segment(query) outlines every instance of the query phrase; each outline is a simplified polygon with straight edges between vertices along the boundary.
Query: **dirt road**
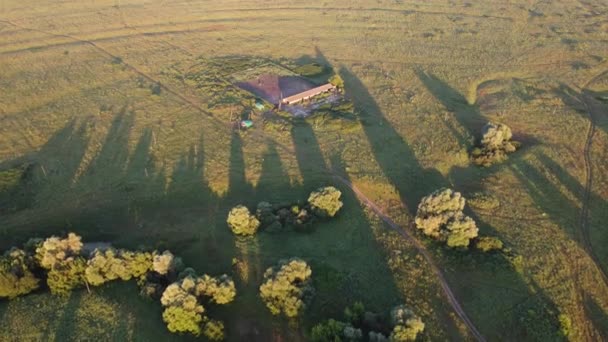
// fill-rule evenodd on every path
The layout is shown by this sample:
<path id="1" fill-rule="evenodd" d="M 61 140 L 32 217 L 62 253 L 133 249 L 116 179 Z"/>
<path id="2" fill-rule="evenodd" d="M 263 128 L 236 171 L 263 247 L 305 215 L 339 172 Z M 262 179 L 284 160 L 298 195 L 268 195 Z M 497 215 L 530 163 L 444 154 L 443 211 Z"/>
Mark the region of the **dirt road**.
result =
<path id="1" fill-rule="evenodd" d="M 396 223 L 387 215 L 372 201 L 361 191 L 349 181 L 338 175 L 333 175 L 334 179 L 338 180 L 352 190 L 363 203 L 367 206 L 386 223 L 389 227 L 397 232 L 403 237 L 407 239 L 413 243 L 415 247 L 431 267 L 438 279 L 442 287 L 442 288 L 454 310 L 467 326 L 470 331 L 477 341 L 485 341 L 485 339 L 479 332 L 460 305 L 440 269 L 434 262 L 431 256 L 423 245 L 405 229 L 404 229 Z"/>

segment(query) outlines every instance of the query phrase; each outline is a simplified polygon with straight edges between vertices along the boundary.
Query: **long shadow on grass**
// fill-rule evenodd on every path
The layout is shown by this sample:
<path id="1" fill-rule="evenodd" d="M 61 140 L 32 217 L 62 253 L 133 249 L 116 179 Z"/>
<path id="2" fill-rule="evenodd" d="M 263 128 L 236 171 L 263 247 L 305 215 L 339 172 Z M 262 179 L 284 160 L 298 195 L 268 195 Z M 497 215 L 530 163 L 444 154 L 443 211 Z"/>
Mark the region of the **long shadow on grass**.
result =
<path id="1" fill-rule="evenodd" d="M 48 329 L 45 330 L 45 336 L 42 340 L 46 341 L 50 340 L 52 335 L 48 336 L 51 332 L 58 339 L 73 340 L 69 338 L 69 337 L 74 335 L 75 327 L 76 322 L 77 324 L 76 314 L 83 295 L 83 290 L 77 290 L 71 292 L 68 300 L 63 308 L 64 308 L 55 331 L 51 331 Z"/>
<path id="2" fill-rule="evenodd" d="M 292 137 L 300 173 L 303 179 L 302 192 L 308 193 L 318 187 L 329 183 L 339 187 L 344 194 L 344 208 L 336 217 L 327 222 L 317 222 L 314 233 L 314 245 L 320 255 L 312 255 L 311 266 L 314 274 L 313 279 L 317 294 L 314 302 L 315 312 L 322 312 L 324 318 L 339 318 L 344 308 L 355 301 L 362 300 L 373 310 L 381 311 L 402 302 L 391 272 L 387 265 L 386 256 L 382 255 L 371 230 L 371 224 L 364 213 L 362 205 L 350 190 L 341 186 L 329 177 L 330 171 L 324 158 L 317 138 L 310 124 L 305 120 L 300 120 L 292 129 Z M 345 176 L 342 161 L 335 156 L 332 160 L 332 170 Z M 373 283 L 382 281 L 382 287 L 378 288 Z M 319 321 L 321 317 L 309 317 L 314 321 Z M 334 229 L 333 233 L 325 229 Z M 340 292 L 340 297 L 334 294 Z"/>
<path id="3" fill-rule="evenodd" d="M 445 82 L 434 75 L 417 68 L 416 73 L 418 77 L 435 98 L 441 102 L 448 111 L 452 112 L 461 126 L 468 130 L 471 137 L 476 137 L 487 122 L 482 116 L 477 105 L 473 105 L 469 104 L 466 98 L 455 89 Z M 454 127 L 447 125 L 450 130 L 463 146 L 472 147 L 471 143 L 474 143 L 471 138 L 463 135 Z"/>
<path id="4" fill-rule="evenodd" d="M 354 103 L 356 111 L 362 116 L 362 126 L 372 150 L 374 158 L 392 185 L 396 187 L 402 200 L 407 206 L 411 213 L 415 213 L 419 200 L 430 192 L 449 184 L 436 169 L 424 169 L 418 162 L 412 149 L 384 115 L 374 99 L 365 86 L 352 72 L 345 68 L 341 68 L 339 73 L 344 80 L 347 91 Z"/>
<path id="5" fill-rule="evenodd" d="M 483 333 L 490 340 L 520 340 L 533 335 L 537 331 L 542 331 L 546 338 L 556 338 L 558 325 L 553 303 L 545 296 L 538 293 L 514 268 L 504 255 L 490 257 L 475 251 L 461 252 L 433 244 L 432 248 L 445 255 L 441 260 L 456 268 L 450 272 L 452 285 L 458 289 L 458 297 Z M 351 72 L 342 67 L 340 73 L 359 113 L 365 115 L 363 127 L 377 162 L 392 184 L 397 188 L 402 199 L 408 204 L 411 214 L 415 214 L 417 204 L 422 197 L 449 183 L 435 170 L 425 170 L 417 161 L 413 151 L 385 117 L 373 98 L 361 81 Z M 468 105 L 463 97 L 443 82 L 431 75 L 419 72 L 419 76 L 425 84 L 449 109 L 454 111 L 459 122 L 473 133 L 483 122 L 476 108 Z M 534 307 L 535 316 L 529 318 L 526 325 L 521 325 L 521 318 L 531 316 L 525 311 Z M 492 233 L 491 228 L 476 218 L 483 231 Z M 502 283 L 497 287 L 494 281 L 499 278 Z M 513 312 L 508 317 L 504 317 L 505 312 Z"/>
<path id="6" fill-rule="evenodd" d="M 589 115 L 593 116 L 593 120 L 597 126 L 607 132 L 608 132 L 608 106 L 606 103 L 599 100 L 600 94 L 592 91 L 588 89 L 584 89 L 580 92 L 572 88 L 565 84 L 559 84 L 561 85 L 553 90 L 556 95 L 568 106 L 580 115 L 586 120 L 590 119 Z"/>
<path id="7" fill-rule="evenodd" d="M 597 331 L 599 335 L 597 338 L 598 342 L 600 340 L 604 341 L 608 340 L 608 315 L 590 294 L 586 294 L 584 298 L 584 303 L 585 307 L 586 315 L 590 320 Z"/>
<path id="8" fill-rule="evenodd" d="M 514 173 L 527 188 L 529 193 L 535 201 L 536 205 L 549 215 L 551 219 L 575 241 L 577 241 L 583 250 L 588 250 L 584 242 L 585 237 L 581 235 L 586 233 L 580 231 L 580 206 L 584 198 L 584 187 L 556 162 L 541 152 L 535 154 L 536 159 L 540 162 L 539 167 L 535 167 L 528 162 L 523 160 L 518 161 L 513 169 Z M 600 197 L 592 193 L 589 200 L 590 206 L 590 217 L 594 219 L 589 227 L 596 230 L 592 236 L 596 237 L 603 227 L 602 223 L 608 218 L 608 203 Z M 604 257 L 606 252 L 602 247 L 603 243 L 597 239 L 589 237 L 589 243 L 595 245 L 591 253 L 596 254 L 601 253 L 599 257 L 591 256 L 600 263 L 599 267 L 605 269 Z M 563 187 L 574 196 L 574 200 L 567 197 L 557 184 Z M 556 184 L 550 179 L 555 179 Z"/>

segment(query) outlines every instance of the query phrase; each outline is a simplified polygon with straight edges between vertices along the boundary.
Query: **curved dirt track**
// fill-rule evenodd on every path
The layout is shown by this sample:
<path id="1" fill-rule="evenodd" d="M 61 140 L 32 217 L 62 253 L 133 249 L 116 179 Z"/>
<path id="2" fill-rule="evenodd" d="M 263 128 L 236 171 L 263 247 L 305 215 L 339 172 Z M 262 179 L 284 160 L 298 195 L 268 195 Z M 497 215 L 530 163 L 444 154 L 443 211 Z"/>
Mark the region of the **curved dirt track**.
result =
<path id="1" fill-rule="evenodd" d="M 589 126 L 586 137 L 583 154 L 585 169 L 585 184 L 582 204 L 580 216 L 580 227 L 584 248 L 597 266 L 599 270 L 605 285 L 608 285 L 608 274 L 593 249 L 589 232 L 589 203 L 591 199 L 593 172 L 591 161 L 591 149 L 596 128 L 595 119 L 595 99 L 586 92 L 587 87 L 595 81 L 608 73 L 608 71 L 604 71 L 590 79 L 582 88 L 580 95 L 580 102 L 584 105 L 589 118 Z"/>
<path id="2" fill-rule="evenodd" d="M 403 237 L 409 240 L 421 254 L 430 266 L 437 277 L 450 303 L 454 310 L 467 326 L 470 331 L 477 341 L 485 341 L 485 339 L 480 333 L 466 314 L 460 305 L 440 269 L 434 262 L 432 258 L 426 249 L 417 239 L 410 235 L 408 231 L 404 229 L 396 223 L 387 215 L 372 201 L 361 191 L 349 181 L 340 176 L 334 174 L 333 177 L 345 185 L 355 193 L 359 199 L 386 223 L 389 227 L 397 232 Z"/>
<path id="3" fill-rule="evenodd" d="M 360 200 L 385 222 L 388 226 L 413 243 L 415 247 L 422 255 L 428 263 L 438 279 L 445 294 L 451 306 L 467 327 L 476 340 L 482 342 L 486 341 L 462 308 L 439 267 L 436 265 L 431 256 L 424 246 L 405 229 L 400 226 L 381 210 L 379 206 L 372 201 L 361 191 L 356 186 L 346 179 L 327 170 L 321 170 L 322 173 L 326 173 L 342 183 L 354 192 Z M 163 90 L 179 99 L 184 103 L 198 110 L 216 123 L 224 126 L 222 121 L 203 109 L 196 103 L 165 84 L 158 81 L 149 75 L 143 72 L 136 67 L 121 60 L 123 65 L 135 73 L 149 81 L 158 84 Z M 54 33 L 52 32 L 25 27 L 8 20 L 0 20 L 0 21 L 20 29 L 35 31 L 53 36 L 67 38 L 79 43 L 89 45 L 98 50 L 103 55 L 109 58 L 117 58 L 112 53 L 101 47 L 93 41 L 81 39 L 74 36 Z M 276 141 L 276 146 L 290 153 L 295 153 L 292 149 Z M 264 133 L 254 135 L 263 135 L 265 138 L 272 139 Z M 413 222 L 409 228 L 413 230 Z"/>

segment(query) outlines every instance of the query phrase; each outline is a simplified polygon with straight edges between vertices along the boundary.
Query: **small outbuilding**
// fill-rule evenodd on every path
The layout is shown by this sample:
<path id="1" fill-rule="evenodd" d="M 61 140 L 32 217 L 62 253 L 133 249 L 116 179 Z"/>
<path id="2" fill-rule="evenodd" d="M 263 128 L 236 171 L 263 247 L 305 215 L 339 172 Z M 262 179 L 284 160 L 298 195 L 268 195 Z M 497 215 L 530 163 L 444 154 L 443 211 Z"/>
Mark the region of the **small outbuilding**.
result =
<path id="1" fill-rule="evenodd" d="M 283 104 L 291 105 L 311 98 L 318 95 L 326 92 L 335 90 L 337 87 L 330 83 L 317 87 L 308 90 L 288 97 L 282 99 L 281 102 Z"/>

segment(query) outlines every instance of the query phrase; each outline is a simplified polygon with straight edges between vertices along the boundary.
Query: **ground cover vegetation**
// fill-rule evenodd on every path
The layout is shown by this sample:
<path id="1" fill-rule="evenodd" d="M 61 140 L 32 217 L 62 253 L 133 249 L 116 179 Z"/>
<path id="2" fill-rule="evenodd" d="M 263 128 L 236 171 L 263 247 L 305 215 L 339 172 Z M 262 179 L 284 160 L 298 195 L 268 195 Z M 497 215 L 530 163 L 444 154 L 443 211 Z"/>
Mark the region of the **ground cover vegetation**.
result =
<path id="1" fill-rule="evenodd" d="M 599 1 L 506 2 L 336 1 L 325 4 L 281 0 L 263 4 L 233 0 L 217 2 L 81 2 L 15 1 L 4 1 L 0 13 L 0 250 L 24 246 L 2 262 L 2 282 L 18 285 L 5 292 L 18 297 L 0 302 L 0 335 L 19 340 L 190 340 L 189 334 L 171 334 L 163 321 L 162 292 L 152 279 L 141 289 L 135 281 L 123 282 L 123 251 L 174 251 L 192 268 L 214 274 L 231 272 L 238 294 L 229 305 L 216 305 L 208 295 L 196 299 L 205 311 L 171 309 L 167 317 L 201 318 L 200 339 L 221 334 L 229 341 L 307 340 L 314 325 L 341 316 L 344 308 L 358 301 L 366 302 L 366 311 L 384 313 L 384 339 L 390 336 L 389 310 L 404 302 L 425 324 L 417 340 L 473 340 L 476 336 L 461 316 L 462 312 L 486 340 L 549 341 L 597 341 L 606 339 L 608 288 L 602 274 L 607 267 L 608 139 L 605 22 L 606 5 Z M 39 276 L 52 270 L 28 268 L 37 263 L 34 250 L 24 245 L 32 236 L 66 236 L 67 231 L 116 246 L 114 253 L 100 255 L 91 279 L 117 278 L 87 292 L 84 281 L 66 296 L 52 296 Z M 335 184 L 344 203 L 337 216 L 318 224 L 312 235 L 281 228 L 281 234 L 266 234 L 263 220 L 254 236 L 235 236 L 225 223 L 230 209 L 241 203 L 255 216 L 261 201 L 290 210 L 295 202 L 301 207 L 319 184 Z M 302 75 L 301 65 L 311 69 L 309 79 L 318 85 L 339 74 L 344 84 L 342 101 L 318 106 L 316 115 L 297 118 L 264 102 L 262 111 L 255 106 L 260 99 L 236 86 L 237 78 L 250 79 L 257 71 Z M 273 315 L 259 295 L 265 269 L 298 255 L 310 266 L 315 294 L 295 320 Z M 470 247 L 449 248 L 415 228 L 417 209 L 423 198 L 445 187 L 468 199 L 462 213 L 474 220 L 478 237 L 455 240 Z M 522 148 L 487 167 L 477 167 L 472 152 L 479 144 L 483 128 L 488 122 L 507 125 Z M 54 255 L 56 289 L 70 288 L 66 275 L 87 280 L 86 267 L 70 250 L 65 256 Z M 252 117 L 253 128 L 234 132 L 231 120 Z M 462 311 L 457 311 L 443 289 L 448 286 Z M 104 259 L 120 261 L 114 270 L 101 267 Z M 148 291 L 159 299 L 151 301 L 132 294 Z M 339 176 L 356 187 L 356 192 L 334 177 Z M 374 205 L 359 199 L 362 192 Z M 386 218 L 402 229 L 394 231 Z M 166 266 L 167 257 L 156 260 Z"/>

